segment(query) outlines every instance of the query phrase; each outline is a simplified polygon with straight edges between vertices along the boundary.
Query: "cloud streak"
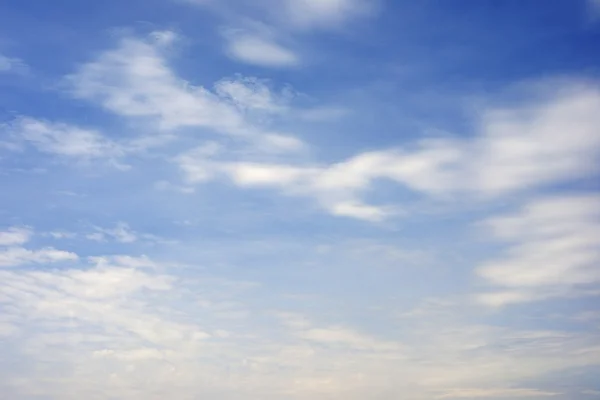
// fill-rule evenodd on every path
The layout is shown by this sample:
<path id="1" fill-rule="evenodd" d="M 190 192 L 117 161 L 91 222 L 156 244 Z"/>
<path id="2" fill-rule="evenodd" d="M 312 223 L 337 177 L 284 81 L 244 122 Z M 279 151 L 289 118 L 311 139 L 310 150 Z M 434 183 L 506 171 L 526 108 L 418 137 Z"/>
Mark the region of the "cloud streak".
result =
<path id="1" fill-rule="evenodd" d="M 181 156 L 178 161 L 186 179 L 190 183 L 206 181 L 208 177 L 225 176 L 239 187 L 269 188 L 281 190 L 286 194 L 313 197 L 331 214 L 376 221 L 385 218 L 393 207 L 364 204 L 361 198 L 379 180 L 391 181 L 415 192 L 440 199 L 463 195 L 478 199 L 490 199 L 549 186 L 574 179 L 595 176 L 599 170 L 595 162 L 600 154 L 599 120 L 597 110 L 600 106 L 600 91 L 597 84 L 587 86 L 576 82 L 557 88 L 547 100 L 536 100 L 508 108 L 492 108 L 484 111 L 477 136 L 470 139 L 426 139 L 409 148 L 374 151 L 360 154 L 335 164 L 324 165 L 283 164 L 252 162 L 212 161 L 211 157 L 192 151 Z"/>
<path id="2" fill-rule="evenodd" d="M 506 287 L 506 291 L 489 293 L 480 296 L 480 301 L 493 306 L 501 306 L 509 304 L 567 295 L 600 281 L 600 272 L 598 268 L 600 261 L 600 197 L 579 195 L 539 199 L 531 202 L 516 214 L 490 219 L 486 224 L 491 230 L 494 236 L 511 244 L 506 257 L 480 267 L 477 274 L 494 285 Z"/>

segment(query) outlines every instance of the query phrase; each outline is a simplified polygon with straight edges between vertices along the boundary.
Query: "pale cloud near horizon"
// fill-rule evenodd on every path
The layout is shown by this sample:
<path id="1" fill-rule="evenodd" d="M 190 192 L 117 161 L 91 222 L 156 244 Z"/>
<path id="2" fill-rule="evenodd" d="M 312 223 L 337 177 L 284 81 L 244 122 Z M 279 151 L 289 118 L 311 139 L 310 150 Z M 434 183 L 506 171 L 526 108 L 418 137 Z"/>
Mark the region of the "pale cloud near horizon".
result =
<path id="1" fill-rule="evenodd" d="M 531 398 L 552 397 L 556 396 L 560 393 L 528 389 L 458 389 L 439 396 L 436 398 L 443 399 L 489 398 L 491 397 L 498 398 Z"/>
<path id="2" fill-rule="evenodd" d="M 508 382 L 567 368 L 598 365 L 598 351 L 591 336 L 583 333 L 552 331 L 526 331 L 478 325 L 450 325 L 446 319 L 429 318 L 429 326 L 420 326 L 418 320 L 403 321 L 402 325 L 415 324 L 411 333 L 388 338 L 347 325 L 324 325 L 302 314 L 271 306 L 272 318 L 257 326 L 254 320 L 270 316 L 266 309 L 256 309 L 244 300 L 244 291 L 230 291 L 237 283 L 212 281 L 206 277 L 189 281 L 175 274 L 178 270 L 144 256 L 115 256 L 89 257 L 61 270 L 1 270 L 0 301 L 9 311 L 0 323 L 0 333 L 7 344 L 22 341 L 39 362 L 52 360 L 52 369 L 27 367 L 31 371 L 27 388 L 21 386 L 15 374 L 7 373 L 5 388 L 32 395 L 43 393 L 65 399 L 123 396 L 133 399 L 148 398 L 150 391 L 159 397 L 168 392 L 185 400 L 209 393 L 226 396 L 232 386 L 244 385 L 246 394 L 266 398 L 273 396 L 327 397 L 335 394 L 358 400 L 369 393 L 410 394 L 414 399 L 442 398 L 529 397 L 550 396 L 552 391 L 498 386 L 499 373 Z M 168 304 L 174 295 L 200 313 L 196 319 L 187 313 L 175 312 Z M 498 345 L 508 348 L 516 359 L 508 360 Z M 36 330 L 22 328 L 24 319 Z M 398 382 L 398 375 L 414 385 Z"/>

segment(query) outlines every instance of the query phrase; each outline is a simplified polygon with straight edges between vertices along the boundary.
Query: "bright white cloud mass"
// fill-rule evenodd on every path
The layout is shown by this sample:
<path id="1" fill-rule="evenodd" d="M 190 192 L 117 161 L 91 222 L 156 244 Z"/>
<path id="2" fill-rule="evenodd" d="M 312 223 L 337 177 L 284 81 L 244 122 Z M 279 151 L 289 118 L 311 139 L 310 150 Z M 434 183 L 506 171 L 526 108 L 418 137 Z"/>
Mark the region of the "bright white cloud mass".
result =
<path id="1" fill-rule="evenodd" d="M 524 1 L 500 7 L 489 1 L 468 5 L 356 0 L 164 1 L 125 4 L 111 0 L 85 12 L 71 4 L 58 14 L 52 7 L 27 1 L 0 5 L 0 313 L 0 398 L 12 400 L 281 399 L 311 400 L 356 399 L 598 399 L 600 366 L 600 77 L 595 73 L 597 25 L 589 24 L 590 2 L 549 2 L 546 10 Z"/>

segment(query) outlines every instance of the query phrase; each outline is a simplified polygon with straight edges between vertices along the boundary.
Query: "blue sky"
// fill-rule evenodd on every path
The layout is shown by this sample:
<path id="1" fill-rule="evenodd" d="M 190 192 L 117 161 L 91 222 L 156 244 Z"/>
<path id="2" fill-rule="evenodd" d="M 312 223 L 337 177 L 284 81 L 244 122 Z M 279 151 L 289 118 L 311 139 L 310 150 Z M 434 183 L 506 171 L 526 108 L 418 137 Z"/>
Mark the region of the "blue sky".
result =
<path id="1" fill-rule="evenodd" d="M 600 399 L 600 310 L 600 200 L 598 179 L 600 172 L 600 2 L 593 0 L 412 1 L 338 0 L 108 0 L 103 2 L 8 0 L 0 8 L 0 394 L 10 400 L 139 399 L 418 399 Z"/>

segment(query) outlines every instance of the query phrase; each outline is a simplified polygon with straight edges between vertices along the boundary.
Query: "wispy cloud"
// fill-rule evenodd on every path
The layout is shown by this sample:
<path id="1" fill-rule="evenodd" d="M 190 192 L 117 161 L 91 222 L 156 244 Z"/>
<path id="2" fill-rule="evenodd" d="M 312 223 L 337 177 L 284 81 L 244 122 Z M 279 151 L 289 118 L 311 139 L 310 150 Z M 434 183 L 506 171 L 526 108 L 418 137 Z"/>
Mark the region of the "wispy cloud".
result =
<path id="1" fill-rule="evenodd" d="M 144 256 L 101 255 L 55 270 L 1 270 L 0 302 L 8 312 L 0 322 L 4 339 L 12 343 L 24 340 L 30 354 L 36 354 L 36 360 L 51 359 L 56 373 L 61 373 L 61 380 L 33 369 L 28 376 L 28 385 L 19 392 L 31 395 L 40 390 L 55 397 L 70 399 L 69 394 L 94 392 L 106 396 L 124 395 L 139 400 L 151 390 L 161 393 L 166 391 L 190 398 L 208 392 L 227 393 L 232 384 L 245 383 L 244 392 L 263 397 L 275 393 L 282 396 L 320 397 L 343 393 L 351 399 L 360 399 L 368 393 L 386 392 L 395 395 L 410 393 L 413 398 L 511 397 L 547 396 L 551 391 L 498 387 L 498 377 L 517 382 L 532 376 L 574 367 L 596 365 L 598 361 L 593 339 L 586 334 L 545 331 L 518 331 L 477 325 L 453 324 L 429 317 L 429 326 L 414 325 L 412 333 L 382 337 L 371 330 L 342 324 L 317 323 L 310 317 L 278 307 L 270 321 L 264 308 L 251 305 L 233 282 L 188 275 L 198 266 L 191 266 L 181 275 L 181 266 L 174 269 L 164 263 Z M 32 330 L 22 339 L 25 320 Z M 112 382 L 99 388 L 95 383 L 100 379 Z M 181 302 L 194 310 L 193 315 L 181 308 Z M 112 378 L 114 371 L 123 372 L 123 377 Z M 198 381 L 198 376 L 209 377 L 209 381 Z M 514 363 L 514 357 L 518 357 L 518 369 Z M 404 330 L 409 322 L 403 321 Z"/>
<path id="2" fill-rule="evenodd" d="M 319 31 L 330 33 L 343 28 L 349 23 L 361 18 L 375 14 L 379 7 L 379 0 L 260 0 L 246 4 L 237 0 L 229 0 L 221 2 L 229 11 L 224 23 L 228 28 L 222 31 L 225 42 L 225 53 L 239 62 L 270 68 L 297 67 L 303 63 L 301 55 L 297 49 L 303 34 Z M 216 2 L 188 0 L 190 4 L 199 5 L 210 9 L 216 6 Z M 234 11 L 238 9 L 246 9 L 247 13 Z"/>
<path id="3" fill-rule="evenodd" d="M 236 82 L 229 80 L 216 83 L 216 93 L 199 86 L 194 86 L 184 80 L 177 77 L 169 67 L 162 53 L 162 43 L 158 44 L 154 41 L 128 37 L 121 40 L 117 48 L 103 53 L 94 61 L 83 65 L 78 71 L 67 79 L 72 88 L 72 93 L 75 97 L 91 101 L 118 115 L 135 118 L 147 118 L 149 123 L 156 123 L 163 131 L 172 131 L 181 128 L 207 128 L 213 133 L 227 134 L 243 143 L 256 144 L 270 151 L 274 150 L 281 151 L 297 150 L 301 145 L 300 140 L 286 134 L 270 132 L 269 128 L 250 118 L 229 100 L 234 99 L 237 105 L 242 101 L 262 99 L 260 111 L 274 111 L 278 106 L 268 103 L 275 100 L 275 95 L 264 95 L 269 90 L 257 81 L 249 81 L 242 78 Z M 283 146 L 277 138 L 287 138 Z M 293 142 L 297 145 L 292 148 L 287 144 Z M 243 91 L 244 99 L 239 98 Z"/>
<path id="4" fill-rule="evenodd" d="M 47 264 L 66 261 L 75 261 L 79 257 L 74 253 L 56 249 L 51 247 L 47 247 L 33 250 L 21 247 L 29 241 L 33 233 L 30 229 L 14 227 L 0 233 L 0 268 L 13 267 L 31 264 Z"/>
<path id="5" fill-rule="evenodd" d="M 0 94 L 0 221 L 0 394 L 9 399 L 264 399 L 526 399 L 591 397 L 597 393 L 589 380 L 600 366 L 596 298 L 600 296 L 600 201 L 596 182 L 600 174 L 600 82 L 574 67 L 587 65 L 593 73 L 593 53 L 577 57 L 597 37 L 596 24 L 575 30 L 573 17 L 582 4 L 545 7 L 543 19 L 533 2 L 508 2 L 502 13 L 488 3 L 469 10 L 437 2 L 390 2 L 362 0 L 191 0 L 199 9 L 177 1 L 128 2 L 124 8 L 102 7 L 100 15 L 66 7 L 61 13 L 0 3 L 0 18 L 11 32 L 10 45 L 28 60 L 0 56 L 0 80 L 9 83 Z M 12 84 L 16 67 L 25 61 L 33 66 L 31 76 Z M 38 15 L 49 16 L 40 26 L 20 26 Z M 384 6 L 381 19 L 363 27 Z M 422 89 L 436 92 L 423 103 Z M 558 62 L 568 48 L 569 62 Z"/>
<path id="6" fill-rule="evenodd" d="M 108 139 L 96 130 L 82 128 L 64 123 L 56 123 L 30 118 L 22 118 L 12 123 L 11 130 L 17 139 L 21 139 L 33 146 L 39 151 L 45 153 L 72 158 L 88 159 L 101 158 L 111 158 L 123 155 L 123 149 L 116 143 Z"/>
<path id="7" fill-rule="evenodd" d="M 27 71 L 28 67 L 26 63 L 22 60 L 18 58 L 9 57 L 2 54 L 0 54 L 0 73 L 22 73 Z"/>
<path id="8" fill-rule="evenodd" d="M 31 230 L 25 227 L 11 227 L 4 231 L 0 231 L 0 246 L 5 246 L 20 245 L 28 242 L 32 234 Z"/>
<path id="9" fill-rule="evenodd" d="M 95 228 L 96 232 L 86 235 L 87 238 L 91 240 L 102 241 L 106 240 L 108 237 L 122 243 L 131 243 L 136 241 L 139 239 L 138 234 L 129 227 L 129 225 L 123 222 L 119 222 L 114 228 L 103 228 L 97 227 Z"/>
<path id="10" fill-rule="evenodd" d="M 266 67 L 292 67 L 300 64 L 300 59 L 296 53 L 289 49 L 277 43 L 277 41 L 265 35 L 243 31 L 233 31 L 229 30 L 224 36 L 227 42 L 227 54 L 232 58 L 238 61 L 249 64 Z"/>
<path id="11" fill-rule="evenodd" d="M 583 196 L 565 196 L 535 200 L 513 215 L 491 219 L 486 223 L 498 239 L 507 241 L 511 244 L 506 257 L 483 266 L 478 270 L 478 274 L 494 285 L 506 287 L 506 291 L 488 293 L 480 296 L 482 302 L 495 306 L 543 299 L 548 297 L 563 296 L 600 281 L 600 274 L 597 269 L 600 258 L 598 251 L 600 242 L 600 197 Z"/>
<path id="12" fill-rule="evenodd" d="M 596 111 L 600 106 L 600 91 L 596 83 L 586 86 L 577 81 L 558 88 L 547 100 L 532 100 L 505 108 L 489 108 L 482 113 L 477 135 L 470 139 L 453 138 L 427 139 L 405 149 L 389 149 L 359 154 L 341 162 L 329 165 L 281 164 L 253 162 L 213 161 L 209 155 L 190 152 L 180 157 L 180 165 L 188 182 L 206 181 L 207 177 L 225 176 L 241 187 L 269 188 L 282 190 L 286 194 L 314 197 L 326 209 L 333 214 L 369 220 L 380 220 L 393 211 L 393 207 L 363 204 L 361 197 L 378 180 L 384 179 L 394 182 L 414 191 L 436 198 L 451 198 L 458 194 L 466 194 L 474 198 L 492 198 L 525 191 L 596 174 L 599 170 L 595 161 L 600 153 L 600 137 L 596 134 L 600 121 Z"/>

